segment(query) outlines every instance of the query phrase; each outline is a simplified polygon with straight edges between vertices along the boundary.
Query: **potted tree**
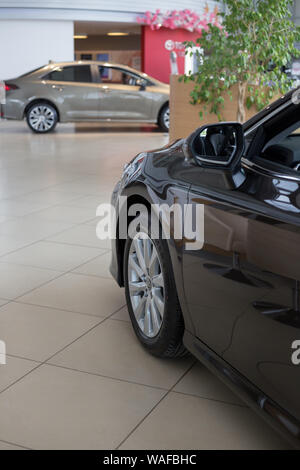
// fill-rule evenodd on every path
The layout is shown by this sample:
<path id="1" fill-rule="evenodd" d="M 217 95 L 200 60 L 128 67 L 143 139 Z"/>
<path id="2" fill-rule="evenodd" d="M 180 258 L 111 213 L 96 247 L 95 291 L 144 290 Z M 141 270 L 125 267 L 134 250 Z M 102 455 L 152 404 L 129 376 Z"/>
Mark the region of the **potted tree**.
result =
<path id="1" fill-rule="evenodd" d="M 205 118 L 205 122 L 214 122 L 218 120 L 236 120 L 242 123 L 277 97 L 292 87 L 292 81 L 285 72 L 293 57 L 300 57 L 300 51 L 295 47 L 295 43 L 300 40 L 300 28 L 293 23 L 291 16 L 292 0 L 223 0 L 225 11 L 219 14 L 221 27 L 209 23 L 196 42 L 186 42 L 186 53 L 190 53 L 192 47 L 200 46 L 204 53 L 201 58 L 201 64 L 195 73 L 189 73 L 179 78 L 174 75 L 171 79 L 171 125 L 170 134 L 171 138 L 185 137 L 196 127 L 201 125 L 201 119 Z M 182 102 L 189 96 L 185 108 L 190 111 L 190 117 L 183 111 Z"/>

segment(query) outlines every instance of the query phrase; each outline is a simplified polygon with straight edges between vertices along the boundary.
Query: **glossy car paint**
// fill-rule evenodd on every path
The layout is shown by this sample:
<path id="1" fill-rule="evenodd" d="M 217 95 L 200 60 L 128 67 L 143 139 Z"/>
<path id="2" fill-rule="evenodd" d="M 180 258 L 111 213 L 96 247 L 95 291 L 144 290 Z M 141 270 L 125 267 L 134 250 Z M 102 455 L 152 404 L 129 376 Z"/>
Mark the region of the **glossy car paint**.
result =
<path id="1" fill-rule="evenodd" d="M 60 122 L 92 121 L 131 121 L 156 123 L 161 109 L 169 100 L 169 86 L 132 68 L 122 65 L 88 61 L 52 63 L 30 74 L 14 79 L 7 80 L 6 82 L 15 84 L 19 87 L 6 93 L 6 103 L 3 108 L 4 118 L 20 120 L 24 118 L 26 111 L 31 104 L 39 100 L 44 100 L 53 105 L 57 109 Z M 88 65 L 91 71 L 93 83 L 57 81 L 47 79 L 47 75 L 52 71 L 69 66 L 81 66 Z M 139 86 L 108 83 L 101 83 L 98 69 L 101 65 L 131 73 L 140 80 L 146 80 L 148 86 L 144 87 Z"/>
<path id="2" fill-rule="evenodd" d="M 245 153 L 234 172 L 220 168 L 210 169 L 196 165 L 186 154 L 186 140 L 181 140 L 158 151 L 150 151 L 136 170 L 129 177 L 125 172 L 112 197 L 112 201 L 117 208 L 120 194 L 128 196 L 128 205 L 138 202 L 157 203 L 204 204 L 205 240 L 203 248 L 197 251 L 186 250 L 182 240 L 169 239 L 168 243 L 176 285 L 185 323 L 184 343 L 189 350 L 232 388 L 296 447 L 300 447 L 300 367 L 293 364 L 291 360 L 293 342 L 300 339 L 300 316 L 266 314 L 253 306 L 260 301 L 292 307 L 295 281 L 300 279 L 300 174 L 255 156 L 250 161 Z M 290 109 L 299 114 L 300 106 L 292 104 L 290 93 L 244 125 L 245 134 L 251 136 L 252 129 L 258 129 L 274 115 L 278 116 Z M 123 285 L 123 256 L 124 241 L 116 239 L 113 243 L 111 270 L 119 285 Z"/>

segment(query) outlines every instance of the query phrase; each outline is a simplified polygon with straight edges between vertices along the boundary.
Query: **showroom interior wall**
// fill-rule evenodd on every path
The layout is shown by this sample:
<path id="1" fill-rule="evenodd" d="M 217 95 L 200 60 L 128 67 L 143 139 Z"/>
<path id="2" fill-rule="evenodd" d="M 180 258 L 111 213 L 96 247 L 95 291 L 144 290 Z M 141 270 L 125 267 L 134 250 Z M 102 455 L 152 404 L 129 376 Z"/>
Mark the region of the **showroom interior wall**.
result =
<path id="1" fill-rule="evenodd" d="M 73 26 L 73 21 L 37 20 L 29 20 L 0 20 L 0 79 L 13 78 L 32 69 L 45 64 L 50 60 L 58 61 L 65 60 L 73 60 L 74 54 Z"/>
<path id="2" fill-rule="evenodd" d="M 148 10 L 153 11 L 158 8 L 165 10 L 172 9 L 180 10 L 188 8 L 201 13 L 207 3 L 212 10 L 217 3 L 222 9 L 222 3 L 209 0 L 152 0 L 113 0 L 109 2 L 102 0 L 58 0 L 54 2 L 49 0 L 0 0 L 0 79 L 12 78 L 29 70 L 44 64 L 51 60 L 57 61 L 74 59 L 74 23 L 84 21 L 90 21 L 115 24 L 136 24 L 136 17 Z M 295 0 L 294 13 L 294 19 L 299 25 L 300 19 L 300 0 Z M 89 39 L 81 46 L 86 52 Z M 133 37 L 127 41 L 137 41 Z M 133 50 L 132 46 L 127 49 Z"/>
<path id="3" fill-rule="evenodd" d="M 74 59 L 74 23 L 84 21 L 118 24 L 122 23 L 136 24 L 136 17 L 148 10 L 152 11 L 158 8 L 165 10 L 172 9 L 182 10 L 186 8 L 201 12 L 207 3 L 213 8 L 216 2 L 209 0 L 153 0 L 112 0 L 108 2 L 104 0 L 58 0 L 54 2 L 49 0 L 0 0 L 0 80 L 13 77 L 46 63 L 51 59 L 57 61 Z M 135 41 L 137 38 L 128 38 L 128 41 Z M 87 41 L 84 47 L 88 47 Z M 133 50 L 132 44 L 129 50 Z"/>

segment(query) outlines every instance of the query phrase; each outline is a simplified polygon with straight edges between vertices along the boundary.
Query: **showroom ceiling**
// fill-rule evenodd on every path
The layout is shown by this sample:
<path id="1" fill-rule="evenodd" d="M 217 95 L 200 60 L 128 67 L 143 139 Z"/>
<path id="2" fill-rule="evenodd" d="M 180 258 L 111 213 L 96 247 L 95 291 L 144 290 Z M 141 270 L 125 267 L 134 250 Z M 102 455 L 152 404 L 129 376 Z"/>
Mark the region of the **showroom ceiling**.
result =
<path id="1" fill-rule="evenodd" d="M 79 35 L 86 34 L 92 36 L 106 35 L 107 33 L 116 31 L 125 32 L 131 34 L 140 34 L 141 27 L 135 23 L 101 22 L 78 21 L 74 23 L 74 31 L 75 35 Z"/>

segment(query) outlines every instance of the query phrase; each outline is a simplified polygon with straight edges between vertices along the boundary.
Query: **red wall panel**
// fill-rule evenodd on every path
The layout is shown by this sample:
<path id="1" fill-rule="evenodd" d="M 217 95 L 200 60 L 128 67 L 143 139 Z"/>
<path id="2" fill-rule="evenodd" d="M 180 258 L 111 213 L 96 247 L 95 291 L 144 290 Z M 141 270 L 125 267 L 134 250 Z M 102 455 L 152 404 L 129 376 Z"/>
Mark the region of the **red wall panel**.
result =
<path id="1" fill-rule="evenodd" d="M 180 75 L 184 73 L 184 48 L 182 42 L 187 41 L 194 40 L 199 37 L 199 32 L 190 32 L 184 29 L 171 30 L 163 27 L 158 30 L 153 30 L 148 26 L 143 26 L 142 37 L 142 66 L 144 72 L 165 83 L 169 83 L 169 79 L 171 70 L 170 65 L 170 52 L 175 51 L 177 55 L 177 60 Z"/>

